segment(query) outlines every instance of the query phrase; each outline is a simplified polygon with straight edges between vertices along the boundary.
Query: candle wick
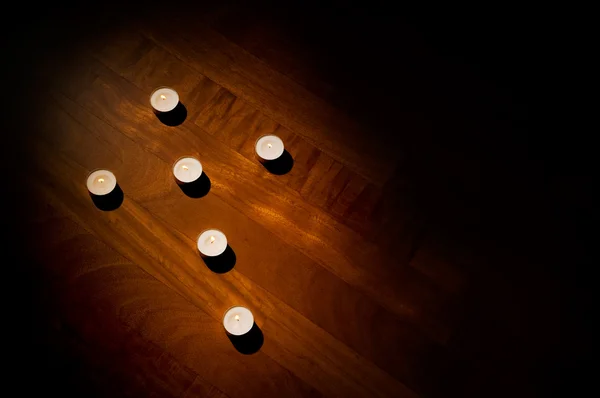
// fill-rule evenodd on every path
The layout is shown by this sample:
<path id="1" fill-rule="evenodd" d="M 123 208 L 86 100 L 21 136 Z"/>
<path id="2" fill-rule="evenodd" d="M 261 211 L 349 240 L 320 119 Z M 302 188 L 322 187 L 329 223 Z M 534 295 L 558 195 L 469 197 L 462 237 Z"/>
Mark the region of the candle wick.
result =
<path id="1" fill-rule="evenodd" d="M 239 315 L 235 315 L 235 320 L 237 321 L 241 320 L 240 319 Z"/>
<path id="2" fill-rule="evenodd" d="M 166 100 L 166 96 L 164 95 L 162 95 L 160 96 L 162 100 Z"/>
<path id="3" fill-rule="evenodd" d="M 182 169 L 187 170 L 188 168 L 188 167 L 184 165 L 183 164 Z"/>
<path id="4" fill-rule="evenodd" d="M 210 237 L 210 242 L 211 244 L 214 243 L 215 239 L 215 237 L 213 236 Z"/>
<path id="5" fill-rule="evenodd" d="M 102 179 L 101 177 L 98 181 L 101 183 L 105 182 L 104 181 L 103 177 Z"/>
<path id="6" fill-rule="evenodd" d="M 271 148 L 272 146 L 272 144 L 268 144 L 268 148 Z"/>

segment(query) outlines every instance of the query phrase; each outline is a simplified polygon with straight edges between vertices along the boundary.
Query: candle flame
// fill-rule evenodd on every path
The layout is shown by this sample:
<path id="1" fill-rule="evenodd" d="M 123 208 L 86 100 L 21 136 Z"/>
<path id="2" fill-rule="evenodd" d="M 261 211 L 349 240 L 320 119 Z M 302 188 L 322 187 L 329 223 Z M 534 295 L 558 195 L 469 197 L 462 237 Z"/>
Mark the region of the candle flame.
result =
<path id="1" fill-rule="evenodd" d="M 272 144 L 269 143 L 268 146 L 268 148 L 272 148 Z"/>
<path id="2" fill-rule="evenodd" d="M 182 165 L 182 169 L 187 170 L 188 170 L 188 167 L 186 165 Z"/>
<path id="3" fill-rule="evenodd" d="M 235 320 L 237 321 L 241 320 L 240 319 L 239 315 L 235 315 Z"/>
<path id="4" fill-rule="evenodd" d="M 98 181 L 99 183 L 103 183 L 104 181 L 104 179 L 103 178 L 99 178 Z"/>
<path id="5" fill-rule="evenodd" d="M 211 244 L 214 243 L 215 239 L 215 237 L 213 236 L 210 237 L 210 242 Z"/>
<path id="6" fill-rule="evenodd" d="M 160 97 L 162 100 L 166 100 L 166 96 L 161 94 Z"/>

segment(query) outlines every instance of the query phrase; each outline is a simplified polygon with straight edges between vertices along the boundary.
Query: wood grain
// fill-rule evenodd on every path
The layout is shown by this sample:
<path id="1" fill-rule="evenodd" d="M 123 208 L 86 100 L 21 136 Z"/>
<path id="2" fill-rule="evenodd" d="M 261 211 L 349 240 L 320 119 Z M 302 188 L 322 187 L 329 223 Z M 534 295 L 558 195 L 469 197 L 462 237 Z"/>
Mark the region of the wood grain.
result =
<path id="1" fill-rule="evenodd" d="M 422 294 L 429 290 L 433 296 L 437 291 L 427 288 L 429 282 L 409 267 L 402 266 L 402 258 L 388 258 L 373 245 L 323 212 L 303 201 L 284 185 L 279 185 L 278 190 L 288 190 L 289 196 L 280 196 L 262 183 L 249 186 L 248 182 L 254 181 L 256 176 L 270 184 L 277 184 L 276 176 L 268 175 L 257 162 L 250 162 L 199 131 L 192 130 L 188 134 L 179 132 L 186 127 L 174 130 L 153 123 L 154 118 L 141 103 L 146 94 L 129 85 L 130 91 L 123 91 L 120 86 L 130 84 L 98 64 L 98 72 L 103 74 L 94 84 L 93 89 L 80 95 L 78 99 L 82 104 L 128 136 L 162 159 L 170 163 L 192 147 L 201 150 L 196 154 L 201 158 L 212 184 L 211 191 L 242 212 L 252 214 L 251 218 L 352 285 L 357 287 L 395 312 L 402 315 L 412 317 L 417 315 L 414 308 L 406 308 L 406 300 L 401 297 L 409 286 L 418 285 Z M 442 308 L 450 304 L 446 297 L 424 297 L 422 302 L 430 312 L 450 314 Z M 426 324 L 422 325 L 438 337 L 446 333 L 437 325 Z M 387 291 L 383 280 L 389 281 L 391 274 L 395 275 L 392 280 L 402 284 L 395 288 L 389 286 Z M 237 167 L 231 167 L 225 159 L 231 156 L 239 162 Z M 118 109 L 96 103 L 102 98 L 103 103 L 120 103 Z M 136 114 L 123 126 L 124 116 Z M 252 203 L 239 199 L 252 195 Z M 391 296 L 399 296 L 391 308 Z M 308 218 L 302 215 L 311 213 L 319 215 Z M 227 178 L 227 184 L 222 184 L 223 178 Z M 126 101 L 133 91 L 134 96 Z M 211 174 L 213 169 L 218 174 Z M 414 296 L 409 299 L 414 302 Z"/>
<path id="2" fill-rule="evenodd" d="M 278 239 L 265 231 L 260 233 L 256 226 L 246 220 L 236 210 L 206 197 L 205 206 L 214 210 L 214 216 L 203 215 L 194 210 L 194 202 L 188 201 L 183 205 L 175 205 L 183 196 L 172 189 L 169 193 L 141 200 L 145 207 L 164 218 L 192 239 L 198 234 L 197 225 L 210 225 L 218 222 L 231 238 L 243 231 L 252 229 L 256 231 L 251 238 L 246 236 L 234 249 L 239 256 L 247 257 L 263 242 L 270 242 L 270 250 L 251 264 L 240 263 L 236 268 L 277 295 L 287 292 L 293 292 L 288 303 L 327 329 L 364 353 L 393 369 L 399 365 L 387 359 L 389 350 L 396 350 L 399 355 L 393 358 L 405 358 L 408 353 L 405 348 L 419 344 L 428 344 L 404 326 L 404 333 L 389 340 L 395 340 L 382 352 L 368 340 L 366 331 L 360 334 L 348 333 L 348 318 L 356 317 L 355 310 L 362 314 L 359 318 L 375 316 L 381 313 L 381 319 L 388 318 L 387 322 L 392 321 L 393 316 L 384 312 L 373 303 L 369 304 L 363 297 L 342 284 L 331 275 L 303 256 L 282 244 L 273 245 Z M 339 315 L 334 318 L 323 316 L 323 288 L 332 283 L 340 286 L 337 297 L 331 297 L 331 305 L 338 309 Z M 127 153 L 132 154 L 139 152 L 131 143 L 115 141 L 113 136 L 113 142 L 122 148 L 128 148 Z M 289 261 L 304 269 L 302 273 L 286 266 Z M 63 123 L 61 131 L 72 131 L 75 126 Z M 342 313 L 338 303 L 346 303 L 349 307 Z M 376 325 L 373 331 L 385 328 L 385 324 Z M 163 192 L 166 190 L 153 186 L 153 192 Z M 356 324 L 353 328 L 362 328 L 367 325 Z M 275 253 L 287 253 L 285 257 L 280 257 Z M 94 146 L 99 148 L 103 144 L 98 142 Z M 405 351 L 402 356 L 399 351 Z M 82 162 L 87 161 L 80 157 Z M 74 141 L 80 140 L 74 137 Z M 165 181 L 169 182 L 168 176 Z"/>
<path id="3" fill-rule="evenodd" d="M 32 6 L 17 15 L 20 29 L 4 37 L 8 87 L 2 159 L 4 226 L 10 237 L 3 249 L 6 313 L 7 344 L 16 357 L 6 359 L 16 375 L 7 377 L 21 394 L 103 397 L 425 397 L 547 397 L 582 383 L 563 381 L 581 367 L 576 354 L 588 352 L 593 340 L 586 303 L 594 302 L 585 288 L 594 283 L 577 261 L 591 258 L 582 248 L 588 241 L 571 217 L 589 221 L 590 199 L 567 174 L 586 172 L 558 162 L 545 169 L 546 134 L 537 142 L 526 128 L 526 107 L 518 108 L 515 118 L 476 73 L 453 62 L 461 55 L 449 47 L 448 55 L 411 35 L 419 30 L 404 23 L 411 14 L 374 16 L 350 4 L 299 2 L 263 5 L 233 2 L 157 6 L 107 3 L 66 9 Z M 222 329 L 221 318 L 226 309 L 235 304 L 251 307 L 265 342 L 252 356 L 237 351 Z M 235 255 L 235 266 L 225 274 L 212 271 L 200 257 L 194 244 L 199 232 L 209 226 L 224 230 Z M 126 198 L 118 209 L 103 212 L 94 206 L 85 188 L 86 173 L 98 167 L 114 170 Z M 173 161 L 186 153 L 200 158 L 211 187 L 204 197 L 190 198 L 176 185 L 171 172 Z M 278 134 L 295 162 L 290 172 L 273 175 L 254 158 L 254 142 L 261 134 Z M 188 115 L 180 126 L 166 126 L 150 111 L 149 94 L 157 85 L 176 88 Z M 420 22 L 425 38 L 452 38 L 452 30 L 462 28 L 453 18 L 437 18 L 428 9 Z M 467 35 L 481 44 L 472 53 L 495 52 L 483 37 Z"/>
<path id="4" fill-rule="evenodd" d="M 60 285 L 60 307 L 65 315 L 67 324 L 79 328 L 85 342 L 93 347 L 102 341 L 105 356 L 112 361 L 96 365 L 123 377 L 123 382 L 131 382 L 129 366 L 140 372 L 145 383 L 137 386 L 140 396 L 146 387 L 161 395 L 167 392 L 179 397 L 186 389 L 215 391 L 215 387 L 189 369 L 193 369 L 212 380 L 233 396 L 252 396 L 252 390 L 267 391 L 260 381 L 266 377 L 270 378 L 273 392 L 284 391 L 299 382 L 263 355 L 249 357 L 241 356 L 232 348 L 219 323 L 171 289 L 116 252 L 90 233 L 48 205 L 44 206 L 45 219 L 31 224 L 39 231 L 55 237 L 46 243 L 39 256 L 61 256 L 62 269 L 53 271 L 69 282 Z M 250 378 L 243 386 L 237 382 L 236 370 Z M 229 371 L 213 368 L 207 358 L 217 361 Z M 93 364 L 99 360 L 97 352 L 86 352 Z M 60 231 L 68 231 L 73 237 L 64 236 Z M 136 363 L 121 363 L 133 359 Z M 54 217 L 47 217 L 50 210 Z M 117 313 L 119 320 L 113 318 Z"/>
<path id="5" fill-rule="evenodd" d="M 430 261 L 428 247 L 420 244 L 420 229 L 405 221 L 411 218 L 395 207 L 399 159 L 363 150 L 367 141 L 343 139 L 344 128 L 351 137 L 367 137 L 345 116 L 205 26 L 174 33 L 153 29 L 145 23 L 122 26 L 86 41 L 45 66 L 37 91 L 35 134 L 26 138 L 32 160 L 29 185 L 36 203 L 46 210 L 31 216 L 36 229 L 54 237 L 39 244 L 38 261 L 51 269 L 63 294 L 56 310 L 75 332 L 73 353 L 94 375 L 88 383 L 106 394 L 143 394 L 144 389 L 165 396 L 306 396 L 387 397 L 444 396 L 445 387 L 462 390 L 467 382 L 453 375 L 482 375 L 454 346 L 446 346 L 462 313 L 464 278 L 459 270 Z M 219 324 L 224 311 L 234 304 L 250 307 L 266 339 L 259 352 L 248 357 L 234 350 Z M 224 274 L 213 273 L 200 258 L 194 244 L 199 232 L 210 226 L 224 230 L 237 259 L 234 269 Z M 101 166 L 115 172 L 126 199 L 116 211 L 102 212 L 94 207 L 83 183 L 88 172 Z M 170 165 L 183 154 L 198 156 L 212 185 L 206 197 L 188 198 L 174 182 Z M 295 160 L 291 172 L 280 176 L 268 173 L 254 156 L 254 142 L 261 134 L 278 134 Z M 162 125 L 149 108 L 148 96 L 155 87 L 165 85 L 177 89 L 188 116 L 180 127 Z M 103 353 L 85 348 L 96 343 L 106 348 Z M 116 380 L 112 389 L 102 389 L 103 380 Z M 70 300 L 82 301 L 78 308 L 67 309 Z M 148 375 L 141 380 L 131 366 Z M 191 31 L 200 36 L 191 41 Z"/>
<path id="6" fill-rule="evenodd" d="M 389 159 L 396 159 L 391 152 L 392 148 L 381 141 L 381 146 L 369 145 L 368 133 L 355 133 L 361 129 L 347 117 L 290 79 L 267 67 L 259 60 L 239 47 L 228 41 L 224 37 L 201 22 L 186 24 L 183 18 L 178 24 L 179 28 L 176 33 L 152 29 L 152 21 L 145 29 L 145 33 L 162 46 L 166 47 L 197 72 L 203 74 L 261 110 L 272 119 L 302 136 L 337 160 L 347 165 L 376 184 L 382 185 L 391 173 L 396 164 Z M 350 142 L 343 139 L 347 134 L 364 138 Z"/>
<path id="7" fill-rule="evenodd" d="M 118 212 L 109 214 L 109 226 L 98 220 L 91 227 L 106 241 L 117 239 L 119 243 L 113 246 L 116 250 L 125 253 L 148 272 L 164 283 L 187 297 L 197 305 L 201 305 L 218 320 L 227 307 L 236 302 L 253 308 L 257 322 L 268 336 L 274 339 L 272 344 L 278 344 L 276 337 L 287 335 L 293 330 L 295 334 L 297 355 L 311 347 L 322 354 L 317 362 L 311 364 L 292 362 L 289 354 L 282 356 L 277 352 L 277 359 L 303 378 L 311 381 L 321 391 L 335 395 L 342 391 L 349 396 L 358 392 L 388 396 L 391 391 L 385 392 L 380 388 L 391 388 L 395 391 L 407 390 L 384 373 L 371 366 L 343 345 L 334 343 L 329 335 L 324 334 L 318 337 L 319 328 L 235 271 L 224 275 L 211 274 L 209 270 L 200 265 L 200 260 L 194 248 L 194 241 L 178 233 L 173 234 L 159 219 L 154 219 L 146 210 L 127 198 Z M 85 177 L 85 170 L 66 160 L 52 165 L 56 178 L 60 175 L 70 177 L 61 189 L 69 189 L 75 195 L 77 191 L 85 198 L 82 188 L 71 182 Z M 360 372 L 352 376 L 353 382 L 346 378 L 348 361 L 356 363 L 350 368 Z M 336 367 L 340 383 L 331 385 L 325 381 L 331 379 L 331 372 Z M 215 286 L 209 279 L 219 278 L 225 284 L 217 290 L 208 287 Z M 84 211 L 84 207 L 68 209 L 81 222 L 78 213 Z M 313 373 L 318 368 L 324 377 L 321 381 L 316 380 Z M 304 336 L 311 336 L 311 342 L 299 343 Z M 271 356 L 269 344 L 261 350 Z M 199 270 L 207 276 L 202 278 L 195 275 Z M 370 375 L 367 384 L 363 386 L 365 375 Z M 245 286 L 240 292 L 234 285 Z M 87 202 L 87 212 L 94 211 Z M 276 309 L 277 317 L 268 315 Z M 50 154 L 46 153 L 43 157 L 49 160 Z M 174 183 L 165 178 L 166 183 Z M 287 351 L 294 348 L 286 346 Z M 86 224 L 94 222 L 88 219 Z M 134 248 L 139 245 L 142 250 Z M 272 321 L 276 318 L 278 323 Z"/>
<path id="8" fill-rule="evenodd" d="M 367 185 L 367 181 L 344 166 L 296 134 L 271 119 L 245 101 L 196 72 L 162 47 L 148 45 L 148 39 L 136 30 L 127 31 L 126 39 L 115 38 L 109 47 L 98 45 L 93 54 L 104 63 L 144 91 L 152 91 L 157 83 L 175 85 L 180 88 L 180 93 L 190 109 L 189 120 L 253 162 L 255 161 L 254 143 L 261 135 L 275 134 L 281 137 L 294 160 L 292 172 L 277 178 L 278 181 L 298 191 L 306 201 L 327 211 L 335 204 L 336 208 L 331 212 L 342 224 L 351 212 L 348 208 Z M 363 219 L 369 219 L 371 207 L 365 206 L 355 206 L 364 213 Z M 137 54 L 137 58 L 128 57 L 128 62 L 122 62 L 115 54 Z M 361 232 L 365 232 L 366 226 L 374 227 L 368 223 L 353 223 Z M 327 172 L 320 164 L 335 164 L 334 170 Z M 143 48 L 147 51 L 141 54 L 139 48 Z M 190 76 L 200 76 L 194 80 Z"/>

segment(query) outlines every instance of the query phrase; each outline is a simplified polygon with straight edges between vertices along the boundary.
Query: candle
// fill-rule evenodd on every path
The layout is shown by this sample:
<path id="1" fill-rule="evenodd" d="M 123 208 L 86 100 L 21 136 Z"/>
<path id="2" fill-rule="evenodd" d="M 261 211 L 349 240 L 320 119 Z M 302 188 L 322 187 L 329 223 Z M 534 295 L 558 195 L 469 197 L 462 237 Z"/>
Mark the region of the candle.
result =
<path id="1" fill-rule="evenodd" d="M 182 157 L 176 161 L 173 167 L 173 173 L 178 183 L 184 184 L 196 181 L 201 175 L 203 170 L 200 161 L 193 157 Z"/>
<path id="2" fill-rule="evenodd" d="M 223 324 L 227 332 L 230 334 L 239 336 L 248 333 L 252 328 L 254 324 L 254 318 L 252 312 L 248 309 L 244 307 L 238 306 L 229 309 L 225 314 L 223 320 Z"/>
<path id="3" fill-rule="evenodd" d="M 111 172 L 107 170 L 96 170 L 89 174 L 87 181 L 87 186 L 88 190 L 91 194 L 99 196 L 106 195 L 110 193 L 115 189 L 117 182 L 115 175 Z"/>
<path id="4" fill-rule="evenodd" d="M 255 149 L 257 155 L 262 163 L 269 161 L 274 160 L 278 158 L 283 154 L 284 150 L 284 145 L 282 140 L 278 137 L 274 135 L 268 135 L 260 137 L 256 142 Z"/>
<path id="5" fill-rule="evenodd" d="M 208 257 L 213 257 L 218 256 L 224 252 L 227 247 L 227 239 L 224 233 L 219 230 L 214 229 L 210 229 L 202 232 L 199 237 L 197 243 L 198 250 L 200 251 L 201 255 Z"/>
<path id="6" fill-rule="evenodd" d="M 179 98 L 178 93 L 174 90 L 170 88 L 166 87 L 160 87 L 155 90 L 151 95 L 150 102 L 155 111 L 160 112 L 168 112 L 173 110 L 177 106 L 179 102 Z"/>

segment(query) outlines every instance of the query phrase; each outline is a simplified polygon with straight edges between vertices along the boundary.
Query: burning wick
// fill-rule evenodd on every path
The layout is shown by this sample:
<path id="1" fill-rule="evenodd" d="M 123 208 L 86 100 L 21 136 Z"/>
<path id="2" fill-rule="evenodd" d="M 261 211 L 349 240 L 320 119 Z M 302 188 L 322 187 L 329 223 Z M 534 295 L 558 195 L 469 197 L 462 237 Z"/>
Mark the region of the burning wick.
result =
<path id="1" fill-rule="evenodd" d="M 188 170 L 188 167 L 186 165 L 182 165 L 182 169 L 184 170 Z"/>
<path id="2" fill-rule="evenodd" d="M 104 179 L 103 178 L 99 178 L 98 181 L 99 183 L 103 183 L 104 181 Z"/>
<path id="3" fill-rule="evenodd" d="M 214 243 L 215 239 L 215 237 L 213 236 L 210 237 L 210 242 L 211 244 Z"/>
<path id="4" fill-rule="evenodd" d="M 272 144 L 269 143 L 268 146 L 268 148 L 272 148 Z"/>
<path id="5" fill-rule="evenodd" d="M 160 97 L 162 100 L 166 100 L 166 96 L 161 94 Z"/>
<path id="6" fill-rule="evenodd" d="M 240 319 L 239 315 L 235 315 L 235 320 L 237 321 L 241 320 Z"/>

